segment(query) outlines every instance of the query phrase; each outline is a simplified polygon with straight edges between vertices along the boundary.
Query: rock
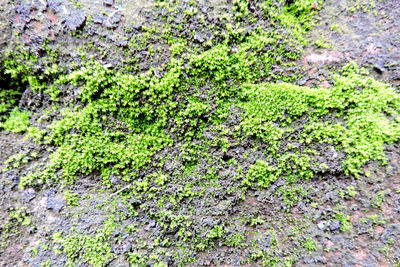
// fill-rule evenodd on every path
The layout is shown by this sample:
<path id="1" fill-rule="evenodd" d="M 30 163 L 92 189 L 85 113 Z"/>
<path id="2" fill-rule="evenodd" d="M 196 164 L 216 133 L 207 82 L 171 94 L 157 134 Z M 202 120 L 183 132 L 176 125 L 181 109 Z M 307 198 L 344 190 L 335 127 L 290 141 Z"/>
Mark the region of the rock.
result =
<path id="1" fill-rule="evenodd" d="M 106 6 L 113 6 L 114 4 L 114 0 L 103 0 L 103 4 Z"/>
<path id="2" fill-rule="evenodd" d="M 318 1 L 314 1 L 313 6 L 312 4 L 312 9 L 315 10 L 319 9 L 318 8 Z"/>
<path id="3" fill-rule="evenodd" d="M 63 209 L 64 205 L 64 200 L 60 198 L 55 196 L 54 192 L 51 192 L 48 196 L 46 206 L 47 209 L 55 211 L 55 212 L 59 212 Z"/>
<path id="4" fill-rule="evenodd" d="M 65 24 L 68 29 L 72 31 L 75 31 L 83 25 L 86 20 L 86 16 L 83 12 L 79 11 L 75 11 L 68 16 L 65 21 Z"/>
<path id="5" fill-rule="evenodd" d="M 382 234 L 381 239 L 384 243 L 387 243 L 393 241 L 391 240 L 396 240 L 398 239 L 398 235 L 400 235 L 400 225 L 398 224 L 395 224 L 391 225 L 387 228 L 386 228 Z"/>
<path id="6" fill-rule="evenodd" d="M 339 229 L 340 229 L 341 225 L 340 221 L 334 221 L 330 223 L 330 229 L 331 231 L 335 231 Z"/>
<path id="7" fill-rule="evenodd" d="M 16 187 L 19 183 L 19 177 L 15 174 L 12 172 L 6 174 L 6 178 L 10 185 L 9 189 L 11 190 Z"/>
<path id="8" fill-rule="evenodd" d="M 93 17 L 93 22 L 96 24 L 103 24 L 103 23 L 106 18 L 104 15 L 97 15 Z"/>
<path id="9" fill-rule="evenodd" d="M 22 194 L 22 199 L 23 197 L 24 202 L 30 202 L 32 200 L 36 197 L 36 193 L 34 189 L 33 188 L 29 188 L 29 189 L 24 190 Z"/>
<path id="10" fill-rule="evenodd" d="M 325 230 L 326 228 L 328 223 L 325 221 L 321 221 L 321 222 L 317 224 L 317 227 L 321 230 Z"/>
<path id="11" fill-rule="evenodd" d="M 314 263 L 314 259 L 310 256 L 306 257 L 305 257 L 303 261 L 304 261 L 305 264 L 313 264 Z"/>
<path id="12" fill-rule="evenodd" d="M 297 83 L 298 85 L 302 86 L 306 84 L 309 79 L 308 78 L 304 78 L 306 79 L 298 80 Z"/>
<path id="13" fill-rule="evenodd" d="M 142 28 L 142 23 L 138 22 L 140 23 L 135 24 L 133 27 L 135 30 L 140 31 Z"/>
<path id="14" fill-rule="evenodd" d="M 381 59 L 380 59 L 375 63 L 374 64 L 374 69 L 376 70 L 381 74 L 387 71 L 386 67 L 385 69 L 385 64 L 383 60 Z"/>
<path id="15" fill-rule="evenodd" d="M 194 40 L 199 43 L 203 43 L 205 40 L 204 36 L 202 36 L 204 35 L 198 32 L 196 32 L 194 36 Z"/>
<path id="16" fill-rule="evenodd" d="M 119 13 L 113 13 L 115 14 L 112 14 L 108 17 L 103 19 L 103 25 L 108 28 L 114 29 L 118 27 L 118 23 L 120 22 L 122 17 L 121 16 Z"/>
<path id="17" fill-rule="evenodd" d="M 48 8 L 49 8 L 56 13 L 58 13 L 61 9 L 62 2 L 59 0 L 48 0 L 47 2 Z"/>
<path id="18" fill-rule="evenodd" d="M 323 257 L 319 256 L 317 257 L 313 260 L 317 263 L 327 264 L 325 263 L 327 263 L 325 259 Z"/>

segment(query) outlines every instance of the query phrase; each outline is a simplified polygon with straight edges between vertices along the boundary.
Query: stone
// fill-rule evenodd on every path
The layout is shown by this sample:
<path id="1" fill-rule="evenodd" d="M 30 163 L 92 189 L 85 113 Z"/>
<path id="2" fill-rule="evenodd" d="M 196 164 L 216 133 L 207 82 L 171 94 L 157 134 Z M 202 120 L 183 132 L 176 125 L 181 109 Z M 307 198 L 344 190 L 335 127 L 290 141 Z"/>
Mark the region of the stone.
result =
<path id="1" fill-rule="evenodd" d="M 198 32 L 196 32 L 194 36 L 194 40 L 199 43 L 203 43 L 205 40 L 204 36 L 202 36 L 204 35 Z"/>
<path id="2" fill-rule="evenodd" d="M 22 194 L 22 199 L 23 197 L 24 202 L 30 202 L 32 200 L 36 197 L 36 193 L 34 189 L 33 188 L 29 188 L 29 189 L 24 190 Z"/>
<path id="3" fill-rule="evenodd" d="M 317 226 L 320 230 L 325 230 L 327 226 L 328 223 L 326 221 L 322 221 L 318 223 Z"/>
<path id="4" fill-rule="evenodd" d="M 103 0 L 103 4 L 106 6 L 113 6 L 114 4 L 114 0 Z"/>
<path id="5" fill-rule="evenodd" d="M 52 210 L 58 213 L 59 212 L 63 209 L 64 205 L 64 200 L 61 198 L 55 196 L 54 192 L 51 192 L 48 196 L 46 204 L 46 208 L 50 210 Z"/>
<path id="6" fill-rule="evenodd" d="M 335 231 L 340 229 L 341 225 L 340 221 L 334 221 L 330 223 L 330 229 L 331 231 Z"/>
<path id="7" fill-rule="evenodd" d="M 65 21 L 65 24 L 68 29 L 72 31 L 75 31 L 83 25 L 86 20 L 86 16 L 83 12 L 79 11 L 75 11 L 68 16 Z"/>

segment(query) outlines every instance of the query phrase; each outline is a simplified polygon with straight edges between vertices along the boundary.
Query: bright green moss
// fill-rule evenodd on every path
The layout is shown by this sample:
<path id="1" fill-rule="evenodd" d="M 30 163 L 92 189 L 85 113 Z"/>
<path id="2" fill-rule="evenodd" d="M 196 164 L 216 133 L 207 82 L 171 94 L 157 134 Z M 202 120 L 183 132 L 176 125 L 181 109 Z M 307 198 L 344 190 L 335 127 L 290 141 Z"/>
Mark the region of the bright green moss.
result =
<path id="1" fill-rule="evenodd" d="M 246 177 L 247 178 L 243 180 L 242 184 L 246 186 L 252 186 L 255 181 L 259 186 L 265 187 L 269 187 L 271 183 L 275 182 L 278 177 L 276 176 L 277 170 L 272 166 L 271 166 L 265 162 L 260 160 L 258 160 L 255 164 L 251 166 Z"/>
<path id="2" fill-rule="evenodd" d="M 198 226 L 193 203 L 205 196 L 205 205 L 216 199 L 222 180 L 231 183 L 227 188 L 234 197 L 244 198 L 248 188 L 259 190 L 268 188 L 290 208 L 308 193 L 301 182 L 329 170 L 328 162 L 319 162 L 322 157 L 316 158 L 320 145 L 333 148 L 346 158 L 338 157 L 336 164 L 342 164 L 346 174 L 360 175 L 363 164 L 376 159 L 385 162 L 384 147 L 400 139 L 399 96 L 394 89 L 369 77 L 353 64 L 346 67 L 341 75 L 336 75 L 332 88 L 308 88 L 274 81 L 291 81 L 298 76 L 278 71 L 292 65 L 306 41 L 303 35 L 313 24 L 313 0 L 299 0 L 285 6 L 283 1 L 266 0 L 263 9 L 272 27 L 260 28 L 248 33 L 236 21 L 252 20 L 247 1 L 234 1 L 236 22 L 227 20 L 226 25 L 214 31 L 222 42 L 206 50 L 192 49 L 190 40 L 172 41 L 170 27 L 164 33 L 173 56 L 167 67 L 136 74 L 139 66 L 129 66 L 118 69 L 109 69 L 95 62 L 85 63 L 84 66 L 58 78 L 53 89 L 72 85 L 75 94 L 70 106 L 64 105 L 58 116 L 47 128 L 47 133 L 43 135 L 33 130 L 33 134 L 43 137 L 44 143 L 57 148 L 43 170 L 21 178 L 21 186 L 63 181 L 74 183 L 81 174 L 99 173 L 113 198 L 136 199 L 143 201 L 139 208 L 131 206 L 128 216 L 144 215 L 154 220 L 162 233 L 174 233 L 166 238 L 150 237 L 145 241 L 138 239 L 138 248 L 125 255 L 130 264 L 139 266 L 158 263 L 162 255 L 174 260 L 177 265 L 192 262 L 197 252 L 224 245 L 241 248 L 248 236 L 232 233 L 226 221 L 210 226 Z M 98 228 L 95 235 L 71 233 L 65 236 L 57 235 L 55 239 L 70 260 L 96 266 L 107 265 L 115 256 L 111 251 L 111 231 Z M 271 247 L 261 251 L 256 243 L 249 252 L 252 260 L 258 260 L 267 266 L 284 265 L 290 267 L 293 257 L 281 258 L 274 251 L 279 239 L 271 233 Z M 139 36 L 134 48 L 156 54 L 157 49 L 147 47 L 153 34 L 159 34 L 158 28 L 144 27 L 145 35 Z M 171 172 L 163 174 L 164 159 L 159 159 L 157 153 L 167 146 L 171 146 L 174 153 Z M 246 139 L 244 159 L 253 163 L 239 165 L 236 158 L 230 158 L 229 151 L 233 146 L 241 146 Z M 32 77 L 25 80 L 36 90 L 52 94 L 44 89 L 50 79 Z M 194 0 L 184 19 L 196 19 L 197 11 Z M 127 184 L 114 188 L 109 178 L 115 174 Z M 71 206 L 79 204 L 77 196 L 67 191 L 65 197 Z M 264 227 L 267 222 L 257 217 L 249 222 L 254 227 Z M 197 173 L 203 158 L 207 159 L 206 174 Z M 222 171 L 228 166 L 234 168 L 236 164 L 237 172 L 232 177 Z M 313 252 L 315 244 L 306 239 L 302 247 Z M 254 152 L 265 154 L 256 160 L 249 150 L 252 145 Z M 337 214 L 335 218 L 345 224 L 348 218 Z M 214 132 L 207 137 L 202 137 L 204 129 Z M 55 66 L 47 72 L 51 76 L 58 71 Z M 168 3 L 162 1 L 158 4 L 168 9 Z M 217 200 L 218 204 L 231 205 Z"/>
<path id="3" fill-rule="evenodd" d="M 0 121 L 0 128 L 13 133 L 22 133 L 27 131 L 29 123 L 29 117 L 30 115 L 28 111 L 26 111 L 18 109 L 13 109 L 15 110 L 11 111 L 7 119 L 2 123 Z"/>
<path id="4" fill-rule="evenodd" d="M 339 220 L 341 225 L 340 230 L 341 231 L 345 232 L 349 230 L 350 230 L 352 224 L 351 224 L 350 220 L 350 216 L 339 212 L 335 214 L 334 219 Z"/>
<path id="5" fill-rule="evenodd" d="M 62 250 L 66 255 L 70 261 L 75 262 L 79 260 L 92 266 L 99 267 L 107 265 L 114 257 L 114 255 L 111 251 L 111 246 L 109 242 L 112 234 L 116 228 L 115 219 L 112 215 L 104 223 L 104 227 L 97 230 L 95 235 L 93 236 L 85 234 L 72 234 L 64 236 L 60 233 L 56 233 L 54 236 L 54 241 L 62 246 Z"/>
<path id="6" fill-rule="evenodd" d="M 317 142 L 335 145 L 337 149 L 341 149 L 347 154 L 343 166 L 346 173 L 356 175 L 361 173 L 361 166 L 371 160 L 378 160 L 382 163 L 387 162 L 384 153 L 385 144 L 389 144 L 400 139 L 400 120 L 398 113 L 400 106 L 400 95 L 392 88 L 371 78 L 361 74 L 359 69 L 354 65 L 350 65 L 345 68 L 344 74 L 335 76 L 335 85 L 330 89 L 302 87 L 284 83 L 276 84 L 246 85 L 243 94 L 244 103 L 240 104 L 243 110 L 243 118 L 241 123 L 243 131 L 246 135 L 254 135 L 270 146 L 270 151 L 274 153 L 283 148 L 281 144 L 287 137 L 293 134 L 293 127 L 300 118 L 307 121 L 298 129 L 301 138 L 297 139 L 298 144 L 311 144 Z"/>

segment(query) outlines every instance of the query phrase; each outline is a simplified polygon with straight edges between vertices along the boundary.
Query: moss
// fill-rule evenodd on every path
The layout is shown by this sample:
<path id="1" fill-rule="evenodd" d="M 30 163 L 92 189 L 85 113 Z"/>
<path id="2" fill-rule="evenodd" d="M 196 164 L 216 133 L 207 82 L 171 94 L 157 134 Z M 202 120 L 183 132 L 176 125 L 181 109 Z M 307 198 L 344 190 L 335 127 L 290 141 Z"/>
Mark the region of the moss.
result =
<path id="1" fill-rule="evenodd" d="M 350 230 L 352 224 L 351 224 L 350 220 L 350 216 L 339 212 L 337 213 L 336 213 L 334 217 L 335 219 L 340 221 L 340 226 L 341 224 L 340 231 L 345 232 Z"/>
<path id="2" fill-rule="evenodd" d="M 3 123 L 0 122 L 0 129 L 14 133 L 22 133 L 26 132 L 28 128 L 29 122 L 30 113 L 27 111 L 22 110 L 18 109 L 13 109 L 15 110 L 11 111 L 9 115 Z"/>
<path id="3" fill-rule="evenodd" d="M 315 242 L 312 238 L 308 237 L 304 240 L 303 245 L 303 247 L 307 250 L 311 252 L 311 251 L 315 251 L 317 250 L 317 246 L 316 248 Z"/>
<path id="4" fill-rule="evenodd" d="M 112 215 L 104 223 L 103 228 L 97 229 L 96 234 L 93 236 L 85 234 L 72 234 L 64 236 L 60 233 L 56 233 L 53 238 L 55 242 L 61 244 L 63 253 L 65 253 L 69 260 L 73 262 L 79 260 L 92 266 L 104 266 L 110 262 L 114 257 L 114 255 L 111 251 L 111 246 L 109 242 L 112 234 L 116 228 L 115 219 Z"/>
<path id="5" fill-rule="evenodd" d="M 123 61 L 124 66 L 113 69 L 94 61 L 84 63 L 67 74 L 61 74 L 57 65 L 48 65 L 43 75 L 31 75 L 31 71 L 11 62 L 9 76 L 25 73 L 23 82 L 37 91 L 54 96 L 52 101 L 69 94 L 72 87 L 78 93 L 70 103 L 62 103 L 62 108 L 44 114 L 54 118 L 44 131 L 31 127 L 24 130 L 31 136 L 56 149 L 46 166 L 21 178 L 20 186 L 50 184 L 57 182 L 73 184 L 83 174 L 99 174 L 108 197 L 125 201 L 129 211 L 122 215 L 133 222 L 152 219 L 157 226 L 160 236 L 140 237 L 141 225 L 125 227 L 127 232 L 137 238 L 136 247 L 124 255 L 130 264 L 141 266 L 148 264 L 163 266 L 163 260 L 168 259 L 179 265 L 193 263 L 199 252 L 225 245 L 244 250 L 252 261 L 260 260 L 266 266 L 284 265 L 289 266 L 295 261 L 297 252 L 279 250 L 279 239 L 273 230 L 269 231 L 270 248 L 260 248 L 255 237 L 248 248 L 247 235 L 231 231 L 229 221 L 225 217 L 215 224 L 200 224 L 196 203 L 201 203 L 208 207 L 215 204 L 224 212 L 232 206 L 231 199 L 244 199 L 249 190 L 266 190 L 285 203 L 281 206 L 288 209 L 307 196 L 308 189 L 301 182 L 330 171 L 329 162 L 323 162 L 317 155 L 319 146 L 333 147 L 346 157 L 336 159 L 346 174 L 357 176 L 363 174 L 362 167 L 371 160 L 387 161 L 384 154 L 385 146 L 399 140 L 400 131 L 398 111 L 400 107 L 399 94 L 392 88 L 371 78 L 353 63 L 334 76 L 335 82 L 331 88 L 312 88 L 290 84 L 299 74 L 288 74 L 280 70 L 294 65 L 307 41 L 303 35 L 314 24 L 312 5 L 314 1 L 300 0 L 284 5 L 283 1 L 267 0 L 257 4 L 271 24 L 249 31 L 241 24 L 256 18 L 248 1 L 234 1 L 234 18 L 227 16 L 224 25 L 211 27 L 215 32 L 214 47 L 197 45 L 191 42 L 193 30 L 188 37 L 175 32 L 182 25 L 165 27 L 161 30 L 157 25 L 144 25 L 142 33 L 129 43 L 134 52 L 143 51 L 155 61 L 160 50 L 152 44 L 161 35 L 172 54 L 168 65 L 142 71 L 139 60 L 135 59 Z M 108 265 L 116 256 L 111 250 L 116 219 L 111 218 L 93 234 L 71 231 L 67 234 L 56 234 L 55 241 L 71 261 L 97 266 Z M 243 228 L 247 221 L 253 228 L 265 230 L 267 222 L 257 214 L 249 219 L 244 218 Z M 156 5 L 170 12 L 179 12 L 180 1 L 161 1 Z M 197 20 L 198 5 L 193 0 L 184 14 L 186 20 Z M 65 198 L 70 206 L 79 205 L 78 196 L 73 191 L 65 191 Z M 344 231 L 349 227 L 349 217 L 338 212 L 333 219 L 340 220 Z M 310 251 L 316 250 L 315 242 L 308 238 L 299 246 Z M 114 186 L 110 177 L 119 177 L 125 184 Z M 244 154 L 233 156 L 237 147 L 244 148 Z M 349 196 L 355 195 L 351 188 L 346 191 Z M 229 193 L 220 196 L 221 188 Z M 116 213 L 114 207 L 105 212 Z M 96 208 L 104 208 L 105 204 L 99 204 Z"/>
<path id="6" fill-rule="evenodd" d="M 343 164 L 346 173 L 358 176 L 361 172 L 361 166 L 371 160 L 379 160 L 383 165 L 387 161 L 384 154 L 384 146 L 400 139 L 400 128 L 398 112 L 400 106 L 399 97 L 395 89 L 362 74 L 360 70 L 353 63 L 344 68 L 342 75 L 335 75 L 335 85 L 330 89 L 301 87 L 285 83 L 277 84 L 246 85 L 243 95 L 243 118 L 241 123 L 244 134 L 257 137 L 269 145 L 269 149 L 273 154 L 283 149 L 282 144 L 289 135 L 293 135 L 293 125 L 299 120 L 306 116 L 306 122 L 299 133 L 301 137 L 296 141 L 300 144 L 310 144 L 314 142 L 332 144 L 345 152 L 347 156 Z M 335 114 L 331 119 L 327 119 L 334 110 Z M 302 167 L 303 171 L 307 171 L 307 164 Z M 312 155 L 305 155 L 308 159 L 312 159 Z"/>

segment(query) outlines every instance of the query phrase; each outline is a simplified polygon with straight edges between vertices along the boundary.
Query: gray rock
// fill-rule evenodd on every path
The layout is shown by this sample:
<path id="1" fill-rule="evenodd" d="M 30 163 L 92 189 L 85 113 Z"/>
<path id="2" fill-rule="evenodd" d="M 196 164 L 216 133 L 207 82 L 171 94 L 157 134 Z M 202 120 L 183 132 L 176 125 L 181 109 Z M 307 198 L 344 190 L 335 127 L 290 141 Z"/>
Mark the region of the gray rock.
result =
<path id="1" fill-rule="evenodd" d="M 109 16 L 104 18 L 103 23 L 104 26 L 108 28 L 114 29 L 118 27 L 118 23 L 121 21 L 122 17 L 119 13 L 114 13 Z"/>
<path id="2" fill-rule="evenodd" d="M 325 230 L 328 224 L 326 221 L 321 221 L 321 222 L 317 224 L 317 227 L 321 230 Z"/>
<path id="3" fill-rule="evenodd" d="M 65 19 L 65 24 L 68 29 L 72 31 L 75 31 L 83 25 L 86 19 L 86 15 L 82 12 L 80 11 L 76 11 L 72 13 Z"/>
<path id="4" fill-rule="evenodd" d="M 340 221 L 334 221 L 330 223 L 330 229 L 331 231 L 335 231 L 339 229 L 340 229 L 341 225 Z"/>
<path id="5" fill-rule="evenodd" d="M 96 24 L 103 24 L 103 23 L 106 18 L 107 17 L 101 14 L 99 15 L 93 16 L 93 22 Z"/>
<path id="6" fill-rule="evenodd" d="M 113 6 L 114 4 L 114 0 L 103 0 L 103 4 L 106 6 Z"/>
<path id="7" fill-rule="evenodd" d="M 49 8 L 55 12 L 56 13 L 57 13 L 61 10 L 62 2 L 63 1 L 57 0 L 48 0 L 47 3 Z"/>
<path id="8" fill-rule="evenodd" d="M 304 259 L 304 263 L 309 264 L 313 264 L 314 263 L 314 259 L 313 258 L 309 256 L 310 257 L 305 257 Z"/>
<path id="9" fill-rule="evenodd" d="M 389 242 L 393 240 L 397 240 L 399 235 L 400 235 L 400 225 L 398 224 L 394 224 L 392 225 L 391 225 L 387 228 L 386 228 L 382 234 L 381 239 L 384 243 L 385 243 Z"/>
<path id="10" fill-rule="evenodd" d="M 380 59 L 374 64 L 374 68 L 380 73 L 382 73 L 388 70 L 385 68 L 385 64 L 383 60 L 381 59 Z"/>
<path id="11" fill-rule="evenodd" d="M 36 193 L 34 189 L 33 188 L 29 188 L 29 189 L 24 190 L 22 194 L 22 199 L 23 197 L 24 202 L 30 202 L 32 200 L 36 197 Z"/>
<path id="12" fill-rule="evenodd" d="M 63 209 L 64 205 L 64 201 L 62 198 L 56 197 L 54 193 L 53 192 L 48 195 L 46 206 L 47 209 L 52 210 L 56 212 L 60 212 Z"/>
<path id="13" fill-rule="evenodd" d="M 194 40 L 199 43 L 203 43 L 205 40 L 204 36 L 202 36 L 204 35 L 198 32 L 196 32 L 194 36 Z"/>

